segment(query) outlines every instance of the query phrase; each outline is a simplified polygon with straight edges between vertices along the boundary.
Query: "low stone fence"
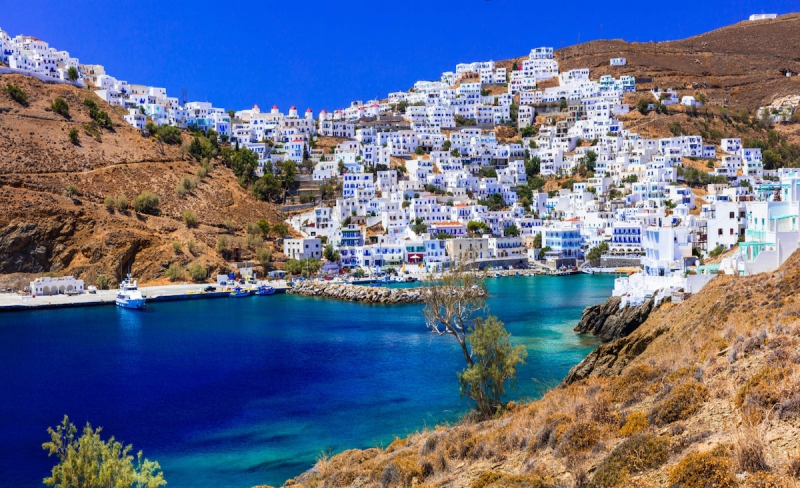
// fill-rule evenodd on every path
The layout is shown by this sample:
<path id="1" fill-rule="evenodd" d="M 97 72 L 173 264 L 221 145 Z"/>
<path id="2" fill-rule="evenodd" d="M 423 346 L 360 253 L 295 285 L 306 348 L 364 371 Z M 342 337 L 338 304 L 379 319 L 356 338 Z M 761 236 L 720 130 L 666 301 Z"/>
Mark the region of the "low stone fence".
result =
<path id="1" fill-rule="evenodd" d="M 289 289 L 287 293 L 366 303 L 393 304 L 421 303 L 423 299 L 423 288 L 389 288 L 314 281 L 306 281 L 304 282 L 296 282 L 293 287 Z"/>

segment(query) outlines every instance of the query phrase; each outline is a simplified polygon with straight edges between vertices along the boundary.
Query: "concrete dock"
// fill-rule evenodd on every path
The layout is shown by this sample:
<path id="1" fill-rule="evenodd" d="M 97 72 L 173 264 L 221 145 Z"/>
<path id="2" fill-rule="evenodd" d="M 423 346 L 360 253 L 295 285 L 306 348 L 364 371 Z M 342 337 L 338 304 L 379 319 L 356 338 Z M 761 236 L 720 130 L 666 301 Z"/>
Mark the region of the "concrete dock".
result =
<path id="1" fill-rule="evenodd" d="M 67 295 L 39 296 L 34 297 L 5 293 L 0 293 L 0 312 L 5 311 L 58 308 L 114 305 L 117 290 L 98 290 L 96 294 L 87 293 L 71 296 Z M 149 302 L 171 301 L 197 299 L 222 298 L 229 298 L 230 292 L 224 291 L 201 293 L 199 292 L 209 284 L 184 284 L 153 286 L 143 286 L 139 289 Z M 288 287 L 284 281 L 263 282 L 275 288 L 277 293 L 285 293 Z"/>

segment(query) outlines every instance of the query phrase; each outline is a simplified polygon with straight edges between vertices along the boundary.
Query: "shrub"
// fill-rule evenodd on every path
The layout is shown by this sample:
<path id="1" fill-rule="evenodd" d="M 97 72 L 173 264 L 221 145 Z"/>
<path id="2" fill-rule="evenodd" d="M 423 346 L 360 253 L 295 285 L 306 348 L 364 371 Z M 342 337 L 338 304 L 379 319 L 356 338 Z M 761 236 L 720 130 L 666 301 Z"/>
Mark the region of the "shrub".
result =
<path id="1" fill-rule="evenodd" d="M 74 184 L 70 184 L 67 188 L 66 192 L 69 197 L 74 197 L 78 195 L 78 189 Z"/>
<path id="2" fill-rule="evenodd" d="M 70 142 L 74 145 L 78 145 L 80 142 L 79 137 L 79 133 L 77 129 L 77 128 L 72 127 L 69 131 L 68 135 Z"/>
<path id="3" fill-rule="evenodd" d="M 589 485 L 591 487 L 613 487 L 622 484 L 630 475 L 659 467 L 667 461 L 669 448 L 669 441 L 654 434 L 637 434 L 622 442 L 601 461 L 596 470 L 593 478 Z"/>
<path id="4" fill-rule="evenodd" d="M 160 197 L 153 193 L 145 190 L 133 200 L 133 208 L 138 212 L 153 215 L 157 215 L 159 211 Z"/>
<path id="5" fill-rule="evenodd" d="M 186 244 L 188 252 L 191 254 L 194 254 L 194 251 L 196 247 L 196 243 L 192 240 L 188 240 Z"/>
<path id="6" fill-rule="evenodd" d="M 521 475 L 515 475 L 493 471 L 484 471 L 474 480 L 470 486 L 472 488 L 506 487 L 513 488 L 548 488 L 556 486 L 551 480 L 538 475 L 527 474 Z"/>
<path id="7" fill-rule="evenodd" d="M 107 277 L 105 275 L 101 274 L 96 279 L 96 284 L 97 288 L 101 290 L 105 290 L 108 289 L 109 285 L 109 281 Z"/>
<path id="8" fill-rule="evenodd" d="M 172 262 L 165 273 L 165 275 L 172 281 L 176 281 L 180 279 L 185 276 L 185 271 L 183 267 L 177 262 Z"/>
<path id="9" fill-rule="evenodd" d="M 680 420 L 685 420 L 693 415 L 697 412 L 708 397 L 708 389 L 703 385 L 696 381 L 692 380 L 676 386 L 668 393 L 664 399 L 657 403 L 649 413 L 648 418 L 651 423 L 659 427 Z"/>
<path id="10" fill-rule="evenodd" d="M 724 447 L 719 447 L 709 452 L 688 454 L 669 473 L 669 484 L 686 488 L 703 488 L 707 487 L 724 488 L 737 486 L 736 480 L 733 474 L 733 463 Z"/>
<path id="11" fill-rule="evenodd" d="M 128 207 L 128 203 L 127 198 L 123 195 L 121 195 L 116 198 L 116 206 L 119 210 L 126 211 Z"/>
<path id="12" fill-rule="evenodd" d="M 625 423 L 618 433 L 625 437 L 629 437 L 642 431 L 648 429 L 649 424 L 646 413 L 641 411 L 633 411 L 627 417 Z"/>
<path id="13" fill-rule="evenodd" d="M 179 241 L 174 241 L 172 244 L 173 249 L 176 253 L 181 249 L 182 245 L 183 244 Z"/>
<path id="14" fill-rule="evenodd" d="M 656 380 L 663 376 L 664 371 L 658 369 L 646 364 L 641 364 L 630 368 L 627 373 L 614 379 L 609 386 L 609 391 L 612 401 L 616 403 L 637 401 L 651 392 L 649 386 Z"/>
<path id="15" fill-rule="evenodd" d="M 262 266 L 266 270 L 269 266 L 272 260 L 272 253 L 270 249 L 264 248 L 260 248 L 256 253 L 256 259 Z"/>
<path id="16" fill-rule="evenodd" d="M 115 202 L 113 197 L 109 195 L 107 195 L 104 200 L 104 204 L 107 210 L 112 211 L 115 205 Z"/>
<path id="17" fill-rule="evenodd" d="M 64 99 L 59 97 L 54 100 L 51 104 L 51 109 L 56 113 L 60 115 L 65 118 L 69 118 L 70 116 L 69 111 L 69 107 L 67 103 Z"/>
<path id="18" fill-rule="evenodd" d="M 93 121 L 83 125 L 84 132 L 88 135 L 92 137 L 98 142 L 102 142 L 102 138 L 98 128 L 99 127 L 96 122 Z"/>
<path id="19" fill-rule="evenodd" d="M 186 210 L 182 216 L 184 221 L 187 227 L 196 227 L 198 224 L 198 219 L 195 213 L 191 210 Z"/>
<path id="20" fill-rule="evenodd" d="M 743 386 L 739 389 L 736 400 L 736 404 L 741 408 L 745 416 L 755 421 L 760 421 L 765 412 L 782 401 L 782 393 L 781 384 L 788 375 L 788 370 L 783 368 L 766 367 L 747 380 Z"/>
<path id="21" fill-rule="evenodd" d="M 156 134 L 159 138 L 161 140 L 167 144 L 181 144 L 181 131 L 177 127 L 166 125 L 161 125 L 156 130 Z"/>
<path id="22" fill-rule="evenodd" d="M 208 174 L 208 167 L 206 166 L 201 166 L 197 168 L 196 174 L 197 178 L 201 180 L 205 178 Z"/>
<path id="23" fill-rule="evenodd" d="M 3 90 L 7 94 L 15 101 L 21 105 L 27 107 L 28 105 L 28 94 L 21 88 L 15 84 L 9 82 Z"/>
<path id="24" fill-rule="evenodd" d="M 204 281 L 207 277 L 207 270 L 204 266 L 199 263 L 195 263 L 197 264 L 192 265 L 187 268 L 187 272 L 189 276 L 193 281 L 198 282 Z"/>
<path id="25" fill-rule="evenodd" d="M 796 486 L 794 482 L 773 474 L 769 474 L 762 471 L 754 474 L 747 478 L 745 485 L 748 488 L 793 488 Z"/>
<path id="26" fill-rule="evenodd" d="M 176 188 L 176 192 L 181 196 L 185 195 L 188 192 L 192 191 L 196 186 L 194 181 L 188 176 L 184 176 L 182 180 L 178 184 Z"/>
<path id="27" fill-rule="evenodd" d="M 227 250 L 229 245 L 227 237 L 223 235 L 219 237 L 216 246 L 217 251 L 220 252 Z"/>
<path id="28" fill-rule="evenodd" d="M 550 414 L 543 420 L 543 425 L 537 433 L 534 447 L 539 448 L 544 448 L 548 446 L 552 447 L 557 445 L 566 430 L 573 421 L 573 417 L 565 414 Z"/>
<path id="29" fill-rule="evenodd" d="M 566 430 L 557 448 L 559 455 L 564 456 L 591 449 L 601 438 L 603 433 L 597 422 L 590 421 L 582 421 L 574 423 Z"/>
<path id="30" fill-rule="evenodd" d="M 102 128 L 109 129 L 113 128 L 113 124 L 107 112 L 100 110 L 97 104 L 92 100 L 87 97 L 84 101 L 84 105 L 89 109 L 89 113 L 90 117 L 96 125 Z"/>

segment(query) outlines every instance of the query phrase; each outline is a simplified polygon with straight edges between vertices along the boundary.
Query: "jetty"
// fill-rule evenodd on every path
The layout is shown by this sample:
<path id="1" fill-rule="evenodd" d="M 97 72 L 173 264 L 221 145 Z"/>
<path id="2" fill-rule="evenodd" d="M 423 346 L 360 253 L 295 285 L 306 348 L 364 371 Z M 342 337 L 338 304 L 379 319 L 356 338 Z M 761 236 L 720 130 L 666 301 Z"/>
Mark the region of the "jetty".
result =
<path id="1" fill-rule="evenodd" d="M 401 288 L 373 287 L 350 284 L 313 281 L 300 281 L 295 283 L 288 293 L 306 296 L 328 298 L 365 303 L 388 304 L 397 304 L 420 303 L 424 300 L 424 289 L 420 287 L 414 288 Z"/>

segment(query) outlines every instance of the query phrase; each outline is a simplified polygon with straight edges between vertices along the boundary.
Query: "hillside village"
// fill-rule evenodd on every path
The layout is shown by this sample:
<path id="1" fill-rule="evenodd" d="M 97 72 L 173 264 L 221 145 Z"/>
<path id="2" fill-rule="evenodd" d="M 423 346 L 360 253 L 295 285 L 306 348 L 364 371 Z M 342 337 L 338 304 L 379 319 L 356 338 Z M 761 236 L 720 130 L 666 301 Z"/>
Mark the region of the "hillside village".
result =
<path id="1" fill-rule="evenodd" d="M 325 245 L 333 245 L 341 260 L 328 271 L 362 268 L 367 274 L 390 268 L 432 273 L 463 262 L 480 267 L 537 266 L 554 270 L 641 267 L 640 275 L 617 284 L 616 294 L 642 293 L 671 286 L 694 290 L 716 272 L 745 275 L 775 269 L 799 246 L 800 175 L 790 169 L 765 169 L 761 147 L 746 147 L 741 138 L 722 138 L 718 144 L 705 143 L 702 136 L 676 130 L 673 137 L 647 139 L 619 119 L 633 111 L 666 113 L 676 110 L 694 114 L 706 99 L 702 92 L 681 96 L 669 86 L 637 90 L 637 83 L 652 84 L 652 79 L 605 75 L 592 80 L 590 68 L 560 71 L 552 47 L 539 47 L 508 68 L 492 61 L 459 64 L 435 81 L 417 81 L 410 90 L 390 93 L 382 100 L 354 101 L 347 107 L 315 115 L 310 108 L 301 114 L 294 106 L 285 115 L 275 106 L 263 113 L 258 106 L 236 111 L 168 96 L 166 89 L 117 80 L 100 65 L 87 65 L 29 35 L 12 38 L 0 30 L 0 51 L 9 71 L 30 74 L 49 81 L 91 85 L 100 99 L 127 110 L 124 120 L 144 133 L 164 124 L 199 133 L 215 133 L 221 140 L 257 156 L 252 179 L 280 173 L 286 162 L 293 162 L 300 173 L 296 179 L 315 191 L 302 195 L 286 221 L 303 237 L 285 240 L 285 253 L 292 259 L 322 258 Z M 791 99 L 783 106 L 762 108 L 757 117 L 766 123 L 789 122 L 795 117 L 797 100 Z M 701 260 L 735 248 L 721 263 L 697 267 Z M 625 67 L 625 57 L 609 58 L 610 68 Z"/>

